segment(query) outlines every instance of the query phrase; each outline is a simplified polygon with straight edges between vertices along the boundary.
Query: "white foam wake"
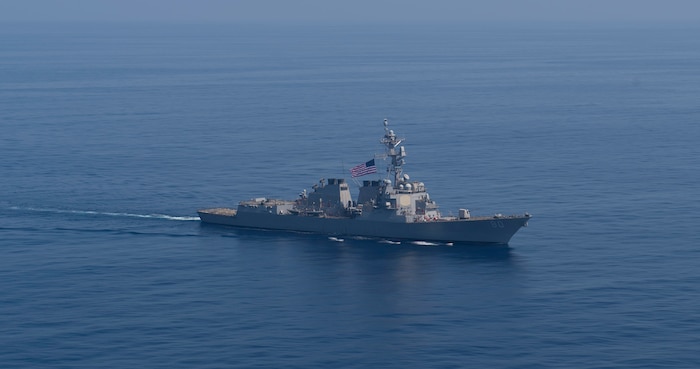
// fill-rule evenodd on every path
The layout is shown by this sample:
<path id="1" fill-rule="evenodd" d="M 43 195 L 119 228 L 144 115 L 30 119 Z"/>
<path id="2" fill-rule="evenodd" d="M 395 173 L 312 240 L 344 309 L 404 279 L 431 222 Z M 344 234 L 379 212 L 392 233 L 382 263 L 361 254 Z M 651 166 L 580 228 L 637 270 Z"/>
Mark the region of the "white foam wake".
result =
<path id="1" fill-rule="evenodd" d="M 412 244 L 420 246 L 437 246 L 438 244 L 436 243 L 424 241 L 413 241 Z"/>
<path id="2" fill-rule="evenodd" d="M 97 215 L 121 217 L 147 218 L 173 220 L 176 221 L 199 221 L 201 218 L 194 216 L 175 216 L 163 214 L 138 214 L 119 212 L 104 212 L 84 210 L 69 210 L 45 208 L 23 207 L 12 206 L 10 209 L 15 210 L 58 213 L 93 215 Z"/>

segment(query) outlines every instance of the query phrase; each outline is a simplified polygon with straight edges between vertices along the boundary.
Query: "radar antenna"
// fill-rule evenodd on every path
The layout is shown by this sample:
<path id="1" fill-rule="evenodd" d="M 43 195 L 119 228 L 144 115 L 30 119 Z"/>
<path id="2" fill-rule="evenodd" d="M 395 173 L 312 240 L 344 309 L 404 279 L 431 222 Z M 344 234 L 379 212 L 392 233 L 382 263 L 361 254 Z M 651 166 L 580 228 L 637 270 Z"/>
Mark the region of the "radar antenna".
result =
<path id="1" fill-rule="evenodd" d="M 393 174 L 394 180 L 394 185 L 397 186 L 403 180 L 402 173 L 402 165 L 405 164 L 405 160 L 406 154 L 405 147 L 399 146 L 405 140 L 402 138 L 397 138 L 397 137 L 393 130 L 388 128 L 388 119 L 384 119 L 384 126 L 385 134 L 380 142 L 386 146 L 387 156 L 391 158 L 391 163 L 388 168 L 390 173 Z"/>

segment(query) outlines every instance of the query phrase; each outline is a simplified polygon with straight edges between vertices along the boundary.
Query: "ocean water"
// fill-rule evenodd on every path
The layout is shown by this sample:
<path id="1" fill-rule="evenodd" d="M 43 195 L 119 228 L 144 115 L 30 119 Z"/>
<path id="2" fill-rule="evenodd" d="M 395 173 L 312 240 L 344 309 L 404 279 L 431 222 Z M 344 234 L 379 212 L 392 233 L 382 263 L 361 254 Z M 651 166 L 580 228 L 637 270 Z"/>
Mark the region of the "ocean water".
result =
<path id="1" fill-rule="evenodd" d="M 126 24 L 2 24 L 0 33 L 0 368 L 142 367 L 147 368 L 464 368 L 700 368 L 700 237 L 697 224 L 700 195 L 700 39 L 695 25 L 427 25 L 266 25 Z M 445 215 L 467 206 L 473 214 L 532 212 L 534 219 L 505 246 L 429 246 L 349 238 L 339 243 L 324 236 L 242 230 L 202 225 L 195 215 L 198 208 L 235 205 L 239 200 L 262 196 L 292 198 L 324 177 L 343 177 L 350 167 L 381 153 L 382 119 L 407 140 L 407 174 L 424 182 Z"/>

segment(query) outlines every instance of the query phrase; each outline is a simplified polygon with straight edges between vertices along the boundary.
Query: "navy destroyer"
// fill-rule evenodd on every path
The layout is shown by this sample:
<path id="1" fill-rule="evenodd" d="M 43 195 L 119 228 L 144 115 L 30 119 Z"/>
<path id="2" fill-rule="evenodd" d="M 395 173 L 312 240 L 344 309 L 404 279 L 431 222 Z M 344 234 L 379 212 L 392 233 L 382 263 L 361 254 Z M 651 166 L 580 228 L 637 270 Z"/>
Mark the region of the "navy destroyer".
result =
<path id="1" fill-rule="evenodd" d="M 423 182 L 412 180 L 402 171 L 407 153 L 402 141 L 388 126 L 388 121 L 384 119 L 384 135 L 381 140 L 386 150 L 385 158 L 389 160 L 386 178 L 379 180 L 363 180 L 356 200 L 352 199 L 348 182 L 341 178 L 321 179 L 313 188 L 312 192 L 303 191 L 296 200 L 286 200 L 258 198 L 240 202 L 236 208 L 217 208 L 198 210 L 201 222 L 247 228 L 305 232 L 329 235 L 336 239 L 343 236 L 354 236 L 376 238 L 391 241 L 409 240 L 426 242 L 507 244 L 511 238 L 521 227 L 526 226 L 531 215 L 527 213 L 519 215 L 506 215 L 472 216 L 468 209 L 459 209 L 457 216 L 444 216 L 440 212 L 437 205 L 430 197 Z M 377 172 L 374 159 L 350 169 L 353 178 Z"/>

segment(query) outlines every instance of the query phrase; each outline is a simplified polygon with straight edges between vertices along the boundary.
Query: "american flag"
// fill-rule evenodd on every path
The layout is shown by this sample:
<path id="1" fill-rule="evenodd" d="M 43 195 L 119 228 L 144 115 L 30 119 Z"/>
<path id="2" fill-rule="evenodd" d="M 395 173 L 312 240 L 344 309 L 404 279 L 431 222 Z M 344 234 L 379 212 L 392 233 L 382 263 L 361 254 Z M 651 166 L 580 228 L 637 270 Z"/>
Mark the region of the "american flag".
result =
<path id="1" fill-rule="evenodd" d="M 365 163 L 363 163 L 354 167 L 350 170 L 352 177 L 356 177 L 363 176 L 369 174 L 376 173 L 377 169 L 375 165 L 375 160 L 373 159 Z"/>

